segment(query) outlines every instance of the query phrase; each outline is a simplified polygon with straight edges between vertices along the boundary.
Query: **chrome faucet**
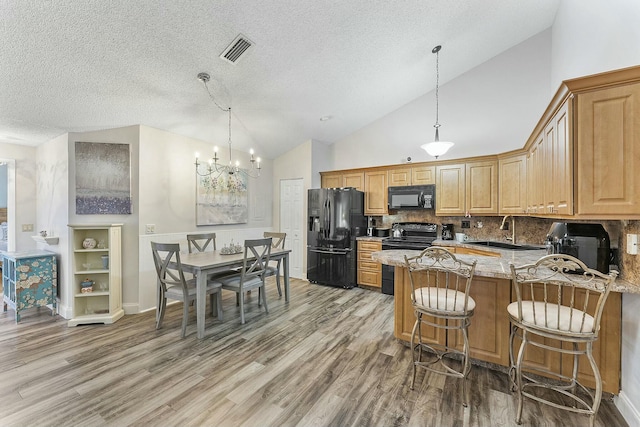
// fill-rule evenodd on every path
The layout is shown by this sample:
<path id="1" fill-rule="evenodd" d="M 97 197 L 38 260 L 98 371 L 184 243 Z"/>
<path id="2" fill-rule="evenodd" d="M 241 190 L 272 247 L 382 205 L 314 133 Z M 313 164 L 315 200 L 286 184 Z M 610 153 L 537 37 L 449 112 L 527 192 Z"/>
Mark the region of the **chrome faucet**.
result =
<path id="1" fill-rule="evenodd" d="M 510 224 L 511 232 L 511 237 L 506 237 L 506 241 L 507 240 L 511 241 L 514 245 L 516 243 L 515 232 L 515 217 L 511 215 L 505 215 L 500 226 L 500 230 L 504 230 L 505 229 L 505 225 L 507 218 L 511 217 L 511 226 Z"/>

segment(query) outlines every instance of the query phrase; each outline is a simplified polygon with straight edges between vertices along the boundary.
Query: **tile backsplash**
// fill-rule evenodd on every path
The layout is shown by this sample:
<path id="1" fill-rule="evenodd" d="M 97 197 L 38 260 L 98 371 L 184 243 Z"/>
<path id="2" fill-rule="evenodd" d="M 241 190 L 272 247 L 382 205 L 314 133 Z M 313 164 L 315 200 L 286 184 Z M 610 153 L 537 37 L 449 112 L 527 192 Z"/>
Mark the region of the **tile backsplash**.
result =
<path id="1" fill-rule="evenodd" d="M 431 211 L 408 211 L 399 211 L 395 215 L 375 216 L 377 227 L 391 227 L 394 222 L 418 222 L 435 223 L 439 225 L 450 223 L 454 224 L 454 231 L 466 233 L 471 240 L 505 240 L 506 236 L 511 236 L 511 230 L 499 230 L 503 217 L 473 216 L 469 218 L 457 217 L 438 217 Z M 602 224 L 609 235 L 611 248 L 618 249 L 618 263 L 622 278 L 634 283 L 640 283 L 640 255 L 626 255 L 626 233 L 640 234 L 640 221 L 613 220 L 599 221 L 584 221 L 569 219 L 563 221 L 574 222 L 587 222 L 591 223 L 598 222 Z M 516 227 L 516 243 L 542 245 L 547 234 L 552 224 L 563 219 L 552 219 L 529 217 L 516 217 L 515 221 Z M 465 229 L 461 227 L 462 221 L 470 221 L 470 228 Z M 441 228 L 439 227 L 437 236 L 440 236 Z M 483 227 L 478 227 L 480 222 Z"/>

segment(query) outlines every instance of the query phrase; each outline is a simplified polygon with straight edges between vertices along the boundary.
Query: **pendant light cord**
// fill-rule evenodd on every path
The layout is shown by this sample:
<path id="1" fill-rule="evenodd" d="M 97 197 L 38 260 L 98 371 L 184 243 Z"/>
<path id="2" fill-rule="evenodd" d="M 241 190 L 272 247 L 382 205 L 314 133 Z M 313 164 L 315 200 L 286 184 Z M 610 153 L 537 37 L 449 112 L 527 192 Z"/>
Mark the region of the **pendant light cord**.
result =
<path id="1" fill-rule="evenodd" d="M 440 126 L 439 123 L 439 55 L 440 45 L 433 49 L 436 50 L 436 124 L 436 128 Z"/>

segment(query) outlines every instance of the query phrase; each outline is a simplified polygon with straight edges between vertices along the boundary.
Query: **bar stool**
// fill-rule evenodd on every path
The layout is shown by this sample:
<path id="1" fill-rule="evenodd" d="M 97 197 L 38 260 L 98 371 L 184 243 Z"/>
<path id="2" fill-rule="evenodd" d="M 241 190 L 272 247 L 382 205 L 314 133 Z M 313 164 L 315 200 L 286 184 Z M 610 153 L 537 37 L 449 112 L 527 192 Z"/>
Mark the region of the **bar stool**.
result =
<path id="1" fill-rule="evenodd" d="M 536 263 L 516 267 L 511 263 L 512 282 L 516 298 L 507 308 L 511 323 L 510 346 L 510 377 L 518 397 L 516 424 L 522 423 L 523 402 L 525 397 L 544 404 L 574 412 L 589 415 L 589 425 L 594 426 L 602 395 L 602 379 L 592 353 L 593 344 L 598 338 L 603 308 L 617 273 L 613 271 L 607 275 L 587 267 L 583 262 L 569 255 L 554 254 L 541 257 Z M 573 362 L 571 376 L 525 362 L 524 356 L 528 345 L 570 356 Z M 597 387 L 593 393 L 577 380 L 580 355 L 585 355 L 589 361 Z M 514 357 L 514 340 L 517 335 L 521 340 L 516 360 Z"/>
<path id="2" fill-rule="evenodd" d="M 467 406 L 468 375 L 470 371 L 468 329 L 476 304 L 469 292 L 477 261 L 467 262 L 458 259 L 446 249 L 437 247 L 429 247 L 415 257 L 405 258 L 411 285 L 411 299 L 416 318 L 411 337 L 411 346 L 413 354 L 413 373 L 410 389 L 414 389 L 417 367 L 436 373 L 463 379 L 462 396 L 463 406 Z M 423 342 L 422 331 L 422 324 L 431 327 L 462 332 L 463 346 L 462 350 L 447 343 L 441 344 Z M 450 358 L 444 358 L 450 355 L 456 355 L 462 359 L 460 369 L 456 369 Z"/>

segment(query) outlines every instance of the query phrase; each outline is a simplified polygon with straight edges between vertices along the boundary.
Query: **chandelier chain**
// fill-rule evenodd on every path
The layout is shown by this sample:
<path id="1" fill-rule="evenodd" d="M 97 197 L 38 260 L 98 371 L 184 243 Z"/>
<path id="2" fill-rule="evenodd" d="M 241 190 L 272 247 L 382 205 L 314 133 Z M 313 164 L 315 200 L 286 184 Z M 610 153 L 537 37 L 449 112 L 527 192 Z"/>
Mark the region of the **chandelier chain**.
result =
<path id="1" fill-rule="evenodd" d="M 439 48 L 437 52 L 436 50 L 436 125 L 434 126 L 439 127 Z"/>

